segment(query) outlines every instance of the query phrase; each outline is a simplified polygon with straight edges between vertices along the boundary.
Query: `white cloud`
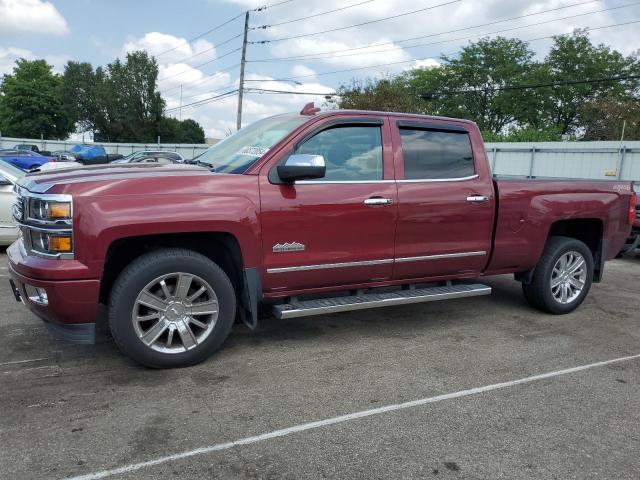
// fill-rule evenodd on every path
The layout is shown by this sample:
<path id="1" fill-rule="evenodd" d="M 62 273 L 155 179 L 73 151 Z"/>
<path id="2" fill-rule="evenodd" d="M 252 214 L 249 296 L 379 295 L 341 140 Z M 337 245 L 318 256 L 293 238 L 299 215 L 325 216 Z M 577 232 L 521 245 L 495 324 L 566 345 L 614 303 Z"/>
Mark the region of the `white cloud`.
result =
<path id="1" fill-rule="evenodd" d="M 23 33 L 32 33 L 41 34 L 62 35 L 68 33 L 68 27 L 65 19 L 52 3 L 40 0 L 0 0 L 0 36 L 5 36 Z"/>
<path id="2" fill-rule="evenodd" d="M 0 47 L 0 76 L 5 74 L 12 73 L 16 60 L 23 58 L 27 60 L 32 60 L 43 57 L 36 56 L 31 50 L 13 47 L 4 48 Z M 62 73 L 64 69 L 64 65 L 72 58 L 66 55 L 48 55 L 43 58 L 52 66 L 55 73 Z"/>
<path id="3" fill-rule="evenodd" d="M 127 52 L 139 50 L 145 50 L 151 55 L 155 56 L 159 64 L 169 65 L 179 62 L 185 62 L 192 65 L 199 64 L 212 60 L 216 57 L 216 50 L 212 44 L 206 40 L 200 39 L 190 44 L 185 39 L 171 35 L 158 32 L 150 32 L 139 38 L 131 38 L 125 44 L 122 50 L 123 57 Z"/>
<path id="4" fill-rule="evenodd" d="M 434 59 L 430 58 L 429 59 L 415 60 L 406 70 L 421 69 L 425 69 L 436 68 L 440 66 L 440 62 Z"/>
<path id="5" fill-rule="evenodd" d="M 8 48 L 0 48 L 0 75 L 11 73 L 15 65 L 15 60 L 22 58 L 26 58 L 28 59 L 32 57 L 32 52 L 28 50 L 14 47 L 10 47 Z"/>
<path id="6" fill-rule="evenodd" d="M 291 72 L 292 76 L 299 77 L 314 78 L 316 75 L 316 71 L 306 66 L 301 64 L 297 64 L 291 68 Z"/>

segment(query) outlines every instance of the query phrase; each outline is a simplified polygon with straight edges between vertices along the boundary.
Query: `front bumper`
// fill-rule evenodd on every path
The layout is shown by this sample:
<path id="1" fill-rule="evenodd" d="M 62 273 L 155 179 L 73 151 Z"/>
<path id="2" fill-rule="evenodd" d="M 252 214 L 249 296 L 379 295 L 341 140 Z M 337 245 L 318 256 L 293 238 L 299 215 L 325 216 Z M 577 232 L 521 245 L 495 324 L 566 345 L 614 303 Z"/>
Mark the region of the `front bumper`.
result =
<path id="1" fill-rule="evenodd" d="M 16 271 L 19 262 L 27 262 L 29 257 L 23 257 L 14 250 L 15 243 L 8 249 L 9 263 L 9 273 L 12 284 L 12 289 L 16 298 L 21 301 L 35 314 L 47 323 L 48 328 L 53 331 L 56 335 L 74 343 L 95 343 L 95 324 L 98 314 L 100 281 L 95 279 L 73 280 L 44 280 L 23 275 Z M 27 288 L 31 289 L 31 297 L 34 297 L 32 292 L 35 287 L 42 289 L 46 292 L 46 303 L 39 302 L 31 298 Z"/>

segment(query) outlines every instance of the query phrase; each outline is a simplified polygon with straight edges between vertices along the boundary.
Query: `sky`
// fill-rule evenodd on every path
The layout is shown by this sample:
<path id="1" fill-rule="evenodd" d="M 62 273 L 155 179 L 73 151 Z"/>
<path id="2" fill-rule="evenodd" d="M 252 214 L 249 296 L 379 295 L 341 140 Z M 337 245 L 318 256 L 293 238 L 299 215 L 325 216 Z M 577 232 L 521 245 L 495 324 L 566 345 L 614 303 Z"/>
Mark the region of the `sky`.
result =
<path id="1" fill-rule="evenodd" d="M 305 103 L 313 101 L 322 106 L 327 94 L 352 81 L 390 76 L 411 68 L 437 66 L 441 54 L 454 55 L 462 46 L 481 37 L 502 35 L 531 41 L 530 46 L 542 59 L 550 47 L 550 36 L 572 32 L 576 28 L 590 28 L 590 36 L 595 43 L 604 43 L 628 55 L 640 47 L 640 0 L 403 0 L 224 0 L 136 1 L 114 0 L 0 0 L 0 75 L 11 71 L 17 58 L 44 58 L 60 73 L 67 61 L 87 61 L 95 66 L 107 64 L 133 50 L 143 49 L 155 56 L 159 65 L 158 89 L 167 103 L 167 115 L 195 119 L 203 126 L 207 137 L 222 138 L 236 129 L 237 94 L 213 98 L 238 88 L 244 13 L 250 9 L 245 87 L 303 93 L 289 94 L 246 91 L 243 104 L 243 125 L 273 114 L 300 110 Z"/>

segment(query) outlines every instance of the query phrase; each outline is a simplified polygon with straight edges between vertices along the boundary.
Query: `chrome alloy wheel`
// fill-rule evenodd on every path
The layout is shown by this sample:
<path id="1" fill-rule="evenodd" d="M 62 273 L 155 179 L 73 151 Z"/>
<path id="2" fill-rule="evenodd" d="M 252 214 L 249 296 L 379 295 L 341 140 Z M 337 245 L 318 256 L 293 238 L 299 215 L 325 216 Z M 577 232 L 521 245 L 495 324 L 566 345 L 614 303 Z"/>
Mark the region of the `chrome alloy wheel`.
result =
<path id="1" fill-rule="evenodd" d="M 141 341 L 151 349 L 164 353 L 181 353 L 196 347 L 210 335 L 218 319 L 218 299 L 212 287 L 203 279 L 193 274 L 178 272 L 161 276 L 148 283 L 137 297 L 133 307 L 132 318 L 134 329 Z"/>
<path id="2" fill-rule="evenodd" d="M 562 254 L 555 264 L 552 271 L 550 285 L 551 291 L 553 296 L 556 301 L 562 304 L 568 304 L 574 301 L 581 293 L 585 285 L 587 278 L 587 273 L 586 262 L 582 254 L 575 251 L 570 251 Z"/>

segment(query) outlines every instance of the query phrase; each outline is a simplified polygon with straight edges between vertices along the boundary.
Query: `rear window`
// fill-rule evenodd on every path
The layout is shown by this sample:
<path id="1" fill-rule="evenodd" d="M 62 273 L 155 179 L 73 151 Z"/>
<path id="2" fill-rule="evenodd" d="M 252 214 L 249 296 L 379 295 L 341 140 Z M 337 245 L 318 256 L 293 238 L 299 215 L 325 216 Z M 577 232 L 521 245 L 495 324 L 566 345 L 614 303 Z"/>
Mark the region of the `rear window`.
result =
<path id="1" fill-rule="evenodd" d="M 400 130 L 404 162 L 405 179 L 416 180 L 422 180 L 453 179 L 473 176 L 475 172 L 471 142 L 467 132 L 459 132 L 402 128 Z"/>

